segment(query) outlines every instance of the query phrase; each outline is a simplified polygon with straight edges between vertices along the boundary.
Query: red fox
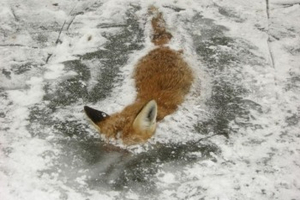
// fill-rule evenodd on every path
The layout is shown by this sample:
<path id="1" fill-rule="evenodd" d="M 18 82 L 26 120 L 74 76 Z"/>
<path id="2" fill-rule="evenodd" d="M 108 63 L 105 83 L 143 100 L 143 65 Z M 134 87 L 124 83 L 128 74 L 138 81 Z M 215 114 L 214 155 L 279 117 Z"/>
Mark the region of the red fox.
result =
<path id="1" fill-rule="evenodd" d="M 135 100 L 132 104 L 127 106 L 120 112 L 110 115 L 86 106 L 84 108 L 86 114 L 99 129 L 100 133 L 104 134 L 108 138 L 112 137 L 116 138 L 118 133 L 121 132 L 120 137 L 125 145 L 131 145 L 144 143 L 154 135 L 158 121 L 162 120 L 166 116 L 172 114 L 183 101 L 185 96 L 189 91 L 194 79 L 192 71 L 188 65 L 181 56 L 182 52 L 173 50 L 165 46 L 171 40 L 172 36 L 166 29 L 162 13 L 158 12 L 156 8 L 153 7 L 148 10 L 154 15 L 151 22 L 153 29 L 152 41 L 156 46 L 156 48 L 140 59 L 136 65 L 133 77 L 135 80 L 135 84 L 137 92 L 137 96 Z"/>

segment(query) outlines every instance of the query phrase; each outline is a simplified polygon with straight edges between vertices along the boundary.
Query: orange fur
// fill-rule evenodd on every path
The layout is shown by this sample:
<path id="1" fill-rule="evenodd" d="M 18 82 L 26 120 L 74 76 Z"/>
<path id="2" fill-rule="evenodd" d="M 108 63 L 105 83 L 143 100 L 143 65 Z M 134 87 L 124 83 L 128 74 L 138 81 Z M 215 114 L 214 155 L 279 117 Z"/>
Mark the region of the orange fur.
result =
<path id="1" fill-rule="evenodd" d="M 162 45 L 167 44 L 172 37 L 172 35 L 168 32 L 166 31 L 165 26 L 165 22 L 162 16 L 162 13 L 156 13 L 156 14 L 155 18 L 154 16 L 151 22 L 153 29 L 153 35 L 152 42 L 156 45 Z"/>
<path id="2" fill-rule="evenodd" d="M 152 20 L 153 32 L 153 37 L 152 42 L 158 47 L 139 60 L 136 66 L 134 74 L 135 84 L 137 92 L 137 96 L 135 102 L 127 106 L 120 112 L 107 117 L 96 124 L 100 129 L 100 132 L 104 134 L 107 138 L 116 137 L 118 132 L 122 132 L 121 137 L 124 143 L 128 145 L 146 142 L 154 134 L 156 125 L 155 125 L 148 129 L 142 130 L 134 126 L 133 123 L 139 113 L 149 101 L 154 100 L 157 104 L 157 114 L 156 121 L 160 121 L 166 116 L 175 112 L 177 108 L 184 100 L 185 95 L 189 92 L 190 87 L 193 81 L 193 74 L 187 63 L 183 59 L 180 52 L 171 49 L 162 45 L 167 44 L 172 36 L 171 34 L 166 31 L 165 24 L 161 13 L 158 13 L 156 9 L 152 9 L 155 15 Z"/>

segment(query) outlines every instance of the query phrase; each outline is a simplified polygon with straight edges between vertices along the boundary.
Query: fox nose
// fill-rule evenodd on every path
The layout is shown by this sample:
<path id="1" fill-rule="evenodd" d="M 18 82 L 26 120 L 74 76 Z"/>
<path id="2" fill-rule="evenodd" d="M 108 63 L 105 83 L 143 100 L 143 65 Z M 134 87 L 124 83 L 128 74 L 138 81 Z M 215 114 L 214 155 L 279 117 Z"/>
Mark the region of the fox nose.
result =
<path id="1" fill-rule="evenodd" d="M 84 110 L 87 116 L 96 124 L 101 121 L 102 121 L 106 118 L 110 116 L 104 112 L 100 111 L 97 110 L 87 106 L 84 106 Z"/>

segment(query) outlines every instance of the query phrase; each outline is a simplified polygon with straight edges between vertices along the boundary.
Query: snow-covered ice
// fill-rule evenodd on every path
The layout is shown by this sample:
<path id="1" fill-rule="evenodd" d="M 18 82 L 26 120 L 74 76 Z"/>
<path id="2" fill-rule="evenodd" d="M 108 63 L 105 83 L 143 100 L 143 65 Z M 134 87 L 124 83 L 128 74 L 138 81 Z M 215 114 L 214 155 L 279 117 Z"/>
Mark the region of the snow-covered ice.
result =
<path id="1" fill-rule="evenodd" d="M 282 199 L 295 200 L 300 198 L 300 22 L 300 0 L 261 0 L 249 1 L 227 0 L 202 1 L 184 0 L 173 1 L 163 0 L 154 3 L 147 0 L 67 0 L 63 1 L 49 0 L 1 0 L 0 8 L 0 200 L 39 199 L 53 200 L 100 199 L 220 199 L 225 200 L 242 199 L 265 200 Z M 83 113 L 83 105 L 89 105 L 110 114 L 117 111 L 133 101 L 136 94 L 131 74 L 138 59 L 155 47 L 150 42 L 151 30 L 147 9 L 153 3 L 164 15 L 169 31 L 174 35 L 170 45 L 174 49 L 183 50 L 185 59 L 193 69 L 197 78 L 189 95 L 176 113 L 165 118 L 158 126 L 156 134 L 147 144 L 126 148 L 118 141 L 105 141 L 92 126 Z"/>

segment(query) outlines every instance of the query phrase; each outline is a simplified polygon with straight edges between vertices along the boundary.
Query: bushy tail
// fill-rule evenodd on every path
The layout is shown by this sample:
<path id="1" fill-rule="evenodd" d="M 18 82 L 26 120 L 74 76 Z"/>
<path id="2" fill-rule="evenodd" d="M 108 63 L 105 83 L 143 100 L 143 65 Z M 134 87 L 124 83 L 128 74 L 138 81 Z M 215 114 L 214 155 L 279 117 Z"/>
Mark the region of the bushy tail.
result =
<path id="1" fill-rule="evenodd" d="M 152 5 L 149 9 L 149 13 L 153 15 L 152 21 L 151 21 L 153 29 L 153 34 L 152 41 L 155 45 L 159 46 L 164 45 L 168 43 L 172 37 L 172 35 L 168 32 L 167 32 L 165 27 L 166 25 L 165 20 L 164 20 L 161 12 L 159 12 L 157 8 L 153 6 Z"/>

